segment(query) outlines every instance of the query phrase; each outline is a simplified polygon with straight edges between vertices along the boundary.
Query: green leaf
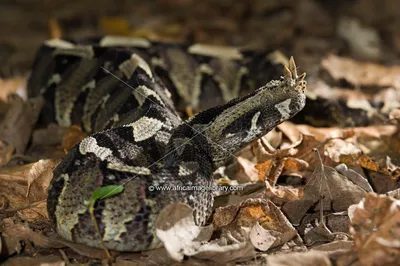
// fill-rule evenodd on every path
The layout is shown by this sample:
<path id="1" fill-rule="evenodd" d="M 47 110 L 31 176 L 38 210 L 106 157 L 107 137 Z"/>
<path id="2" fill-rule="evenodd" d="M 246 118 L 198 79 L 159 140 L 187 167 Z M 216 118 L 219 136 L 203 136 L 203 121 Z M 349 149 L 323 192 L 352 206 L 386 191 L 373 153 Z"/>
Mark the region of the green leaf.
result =
<path id="1" fill-rule="evenodd" d="M 91 201 L 93 202 L 97 200 L 111 197 L 120 193 L 124 190 L 124 187 L 121 185 L 108 185 L 110 186 L 106 186 L 98 188 L 92 193 L 90 201 Z"/>

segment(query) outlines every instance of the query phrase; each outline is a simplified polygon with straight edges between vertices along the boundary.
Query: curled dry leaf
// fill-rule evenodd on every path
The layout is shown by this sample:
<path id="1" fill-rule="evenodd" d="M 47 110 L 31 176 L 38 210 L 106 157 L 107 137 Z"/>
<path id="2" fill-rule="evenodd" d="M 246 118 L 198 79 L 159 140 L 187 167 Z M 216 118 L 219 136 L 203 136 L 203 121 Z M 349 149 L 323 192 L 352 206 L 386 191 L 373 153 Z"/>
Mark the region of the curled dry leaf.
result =
<path id="1" fill-rule="evenodd" d="M 358 147 L 362 150 L 362 154 L 350 154 L 346 155 L 344 154 L 340 156 L 340 162 L 344 163 L 350 166 L 359 165 L 366 169 L 384 174 L 394 179 L 398 179 L 400 176 L 400 134 L 398 134 L 395 126 L 389 125 L 391 126 L 373 126 L 362 128 L 354 128 L 356 135 L 356 142 Z"/>
<path id="2" fill-rule="evenodd" d="M 12 214 L 14 212 L 18 212 L 20 217 L 25 220 L 30 221 L 47 220 L 47 211 L 45 201 L 47 197 L 47 189 L 51 180 L 54 167 L 58 164 L 59 160 L 41 160 L 35 163 L 11 168 L 3 168 L 0 172 L 0 194 L 5 196 L 9 206 L 7 209 L 3 209 L 1 212 Z"/>
<path id="3" fill-rule="evenodd" d="M 298 200 L 303 197 L 303 188 L 293 188 L 282 186 L 276 185 L 278 186 L 273 187 L 267 183 L 266 184 L 266 190 L 265 194 L 267 198 L 271 200 L 275 205 L 281 206 L 290 201 L 294 200 Z"/>
<path id="4" fill-rule="evenodd" d="M 334 168 L 324 165 L 318 152 L 315 150 L 319 162 L 312 175 L 309 181 L 304 188 L 304 195 L 301 200 L 291 201 L 287 203 L 283 206 L 283 210 L 291 222 L 298 225 L 304 215 L 312 206 L 323 198 L 323 205 L 325 210 L 342 211 L 346 210 L 351 204 L 358 203 L 363 198 L 365 191 L 360 187 L 351 182 L 348 178 L 338 173 Z"/>
<path id="5" fill-rule="evenodd" d="M 264 251 L 284 244 L 292 239 L 297 235 L 296 231 L 276 205 L 274 205 L 271 201 L 263 199 L 248 199 L 239 204 L 228 206 L 217 209 L 213 217 L 213 222 L 218 229 L 222 231 L 222 235 L 231 235 L 240 236 L 242 242 L 250 240 L 251 243 L 257 248 Z"/>
<path id="6" fill-rule="evenodd" d="M 358 254 L 358 258 L 363 265 L 397 265 L 400 260 L 400 201 L 390 197 L 373 193 L 368 193 L 364 199 L 356 206 L 351 220 L 351 232 L 354 238 L 355 249 Z"/>
<path id="7" fill-rule="evenodd" d="M 391 66 L 391 67 L 370 63 L 359 62 L 353 59 L 337 56 L 332 54 L 322 60 L 322 67 L 326 69 L 334 79 L 338 80 L 343 79 L 356 86 L 370 86 L 391 87 L 400 88 L 400 66 Z"/>

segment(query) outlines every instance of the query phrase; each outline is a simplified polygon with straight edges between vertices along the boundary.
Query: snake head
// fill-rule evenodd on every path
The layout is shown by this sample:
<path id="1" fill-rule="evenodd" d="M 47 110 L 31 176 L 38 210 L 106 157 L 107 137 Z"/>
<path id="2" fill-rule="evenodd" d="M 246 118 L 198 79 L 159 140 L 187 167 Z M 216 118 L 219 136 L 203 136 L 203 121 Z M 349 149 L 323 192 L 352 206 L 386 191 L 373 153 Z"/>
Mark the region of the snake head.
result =
<path id="1" fill-rule="evenodd" d="M 298 75 L 297 68 L 295 63 L 293 57 L 291 57 L 287 66 L 284 66 L 284 76 L 280 78 L 282 80 L 272 81 L 265 86 L 271 89 L 271 94 L 270 98 L 272 99 L 273 106 L 276 110 L 275 111 L 277 122 L 281 122 L 288 119 L 292 117 L 305 107 L 306 97 L 305 95 L 307 82 L 305 80 L 306 73 Z"/>

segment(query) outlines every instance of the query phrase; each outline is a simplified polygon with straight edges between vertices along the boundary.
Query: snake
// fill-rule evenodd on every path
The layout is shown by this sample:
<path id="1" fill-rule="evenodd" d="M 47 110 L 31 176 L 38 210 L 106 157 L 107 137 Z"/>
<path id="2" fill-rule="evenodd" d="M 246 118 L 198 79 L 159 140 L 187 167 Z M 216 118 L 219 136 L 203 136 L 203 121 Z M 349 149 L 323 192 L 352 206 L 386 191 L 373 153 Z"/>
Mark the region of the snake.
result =
<path id="1" fill-rule="evenodd" d="M 271 51 L 252 51 L 229 47 L 194 44 L 183 44 L 156 42 L 141 38 L 107 36 L 77 40 L 49 39 L 39 48 L 28 83 L 29 97 L 42 97 L 46 100 L 37 124 L 55 123 L 64 127 L 78 125 L 89 135 L 71 149 L 54 170 L 48 191 L 47 205 L 49 216 L 59 236 L 67 240 L 94 247 L 106 247 L 111 250 L 132 252 L 158 248 L 161 244 L 156 235 L 155 222 L 161 210 L 169 204 L 177 202 L 188 204 L 193 210 L 193 216 L 197 226 L 205 225 L 212 212 L 213 200 L 212 191 L 207 189 L 183 190 L 169 190 L 155 189 L 163 186 L 182 187 L 186 186 L 208 187 L 213 185 L 213 172 L 229 160 L 240 149 L 269 132 L 279 124 L 293 117 L 305 107 L 306 95 L 305 73 L 299 75 L 293 57 L 285 64 L 273 59 Z M 122 192 L 95 202 L 91 214 L 87 203 L 96 189 L 112 185 L 123 186 Z M 184 117 L 185 110 L 199 110 L 194 116 Z"/>

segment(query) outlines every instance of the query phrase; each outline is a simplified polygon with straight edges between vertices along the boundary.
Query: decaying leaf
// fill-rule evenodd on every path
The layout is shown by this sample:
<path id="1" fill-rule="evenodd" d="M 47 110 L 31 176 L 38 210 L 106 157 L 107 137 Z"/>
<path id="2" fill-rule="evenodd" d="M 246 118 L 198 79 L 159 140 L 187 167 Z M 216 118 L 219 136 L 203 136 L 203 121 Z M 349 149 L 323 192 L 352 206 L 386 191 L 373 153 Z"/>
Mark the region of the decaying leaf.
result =
<path id="1" fill-rule="evenodd" d="M 250 235 L 250 240 L 254 247 L 262 251 L 266 251 L 272 247 L 282 235 L 282 233 L 272 230 L 268 230 L 264 229 L 258 222 L 251 228 Z"/>
<path id="2" fill-rule="evenodd" d="M 294 238 L 297 234 L 296 231 L 279 209 L 271 201 L 262 199 L 247 199 L 240 204 L 231 206 L 228 206 L 217 209 L 213 217 L 213 223 L 222 231 L 222 235 L 235 235 L 243 241 L 250 240 L 253 245 L 257 248 L 264 251 L 274 247 L 280 246 Z"/>
<path id="3" fill-rule="evenodd" d="M 57 242 L 57 240 L 53 240 L 47 237 L 40 233 L 34 231 L 27 226 L 29 225 L 18 222 L 13 221 L 10 217 L 5 219 L 3 219 L 1 223 L 2 233 L 3 236 L 9 238 L 15 238 L 20 240 L 33 242 L 36 246 L 46 248 L 60 248 L 65 246 Z"/>
<path id="4" fill-rule="evenodd" d="M 335 168 L 339 173 L 345 176 L 355 184 L 361 187 L 362 188 L 367 192 L 373 192 L 373 189 L 366 178 L 352 169 L 348 168 L 346 164 L 340 164 L 335 167 Z"/>
<path id="5" fill-rule="evenodd" d="M 274 187 L 273 187 L 268 183 L 266 183 L 266 191 L 265 193 L 266 197 L 270 199 L 275 204 L 279 206 L 283 205 L 289 201 L 296 200 L 298 200 L 303 197 L 303 188 L 293 188 L 284 186 L 280 186 L 278 185 Z"/>
<path id="6" fill-rule="evenodd" d="M 400 88 L 400 66 L 394 66 L 388 67 L 381 65 L 370 63 L 365 63 L 357 61 L 353 59 L 341 57 L 331 54 L 326 58 L 322 60 L 322 66 L 330 73 L 333 78 L 337 80 L 344 79 L 353 84 L 359 86 L 372 86 L 389 87 L 393 87 Z"/>
<path id="7" fill-rule="evenodd" d="M 295 224 L 298 224 L 306 212 L 316 203 L 323 197 L 323 205 L 325 210 L 342 211 L 347 210 L 348 206 L 358 202 L 363 198 L 365 191 L 360 187 L 351 182 L 344 176 L 338 173 L 334 168 L 323 165 L 322 160 L 317 150 L 314 150 L 319 159 L 319 162 L 314 171 L 308 183 L 304 188 L 304 197 L 300 200 L 287 202 L 283 207 L 283 210 L 291 222 Z"/>
<path id="8" fill-rule="evenodd" d="M 24 152 L 30 138 L 33 127 L 39 115 L 42 106 L 44 101 L 41 97 L 33 99 L 25 103 L 18 95 L 11 95 L 10 98 L 11 106 L 6 114 L 5 118 L 0 124 L 0 140 L 4 140 L 11 144 L 15 147 L 17 153 L 22 153 Z"/>
<path id="9" fill-rule="evenodd" d="M 11 168 L 3 168 L 0 172 L 0 194 L 3 195 L 8 203 L 8 208 L 0 211 L 0 213 L 11 215 L 16 212 L 17 212 L 22 219 L 29 221 L 47 220 L 47 210 L 45 201 L 47 197 L 47 189 L 51 180 L 54 167 L 58 164 L 59 160 L 41 160 L 35 163 Z"/>
<path id="10" fill-rule="evenodd" d="M 0 140 L 0 167 L 4 166 L 5 165 L 11 160 L 13 152 L 14 152 L 14 147 L 10 144 L 4 141 Z"/>
<path id="11" fill-rule="evenodd" d="M 355 249 L 358 254 L 358 258 L 363 265 L 397 265 L 400 260 L 400 201 L 388 196 L 372 193 L 368 193 L 362 201 L 355 207 L 354 214 L 350 216 L 352 225 L 351 232 L 354 238 Z"/>

